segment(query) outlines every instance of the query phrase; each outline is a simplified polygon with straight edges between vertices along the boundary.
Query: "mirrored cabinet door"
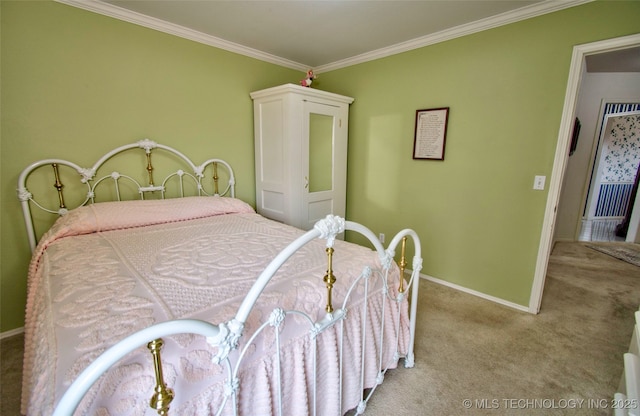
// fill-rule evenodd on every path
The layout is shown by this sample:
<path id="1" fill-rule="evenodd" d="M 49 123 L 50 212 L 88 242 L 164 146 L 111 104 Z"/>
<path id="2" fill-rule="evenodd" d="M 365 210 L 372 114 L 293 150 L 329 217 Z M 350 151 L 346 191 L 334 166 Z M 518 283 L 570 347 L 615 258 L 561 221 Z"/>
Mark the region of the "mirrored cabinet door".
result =
<path id="1" fill-rule="evenodd" d="M 308 164 L 308 193 L 327 191 L 331 191 L 333 187 L 333 173 L 334 123 L 334 116 L 325 114 L 321 114 L 314 112 L 308 112 L 309 143 L 308 141 L 309 149 L 307 158 Z"/>
<path id="2" fill-rule="evenodd" d="M 303 170 L 305 177 L 305 189 L 302 200 L 302 208 L 303 219 L 306 223 L 303 228 L 312 228 L 314 223 L 329 214 L 345 216 L 346 170 L 347 137 L 346 128 L 346 115 L 341 107 L 307 101 L 304 104 L 303 117 L 305 121 L 303 127 L 303 137 L 308 136 L 308 140 L 303 142 L 302 150 L 304 159 Z"/>

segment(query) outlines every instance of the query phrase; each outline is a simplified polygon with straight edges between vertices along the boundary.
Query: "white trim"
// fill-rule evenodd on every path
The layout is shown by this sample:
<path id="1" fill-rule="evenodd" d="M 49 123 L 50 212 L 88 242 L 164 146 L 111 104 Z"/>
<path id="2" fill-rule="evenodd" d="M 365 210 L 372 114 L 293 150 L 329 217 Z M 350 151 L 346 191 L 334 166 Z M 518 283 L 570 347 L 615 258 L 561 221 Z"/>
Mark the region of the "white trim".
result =
<path id="1" fill-rule="evenodd" d="M 382 58 L 450 40 L 472 34 L 557 11 L 587 3 L 594 0 L 548 0 L 515 10 L 452 28 L 376 50 L 315 68 L 314 72 L 319 73 L 342 68 Z"/>
<path id="2" fill-rule="evenodd" d="M 54 0 L 57 2 L 114 18 L 176 36 L 197 42 L 256 59 L 281 66 L 303 71 L 307 71 L 309 67 L 305 65 L 232 42 L 188 28 L 159 19 L 155 18 L 111 4 L 95 0 Z"/>
<path id="3" fill-rule="evenodd" d="M 19 327 L 21 328 L 16 328 L 11 330 L 0 333 L 0 340 L 7 338 L 24 333 L 24 327 Z"/>
<path id="4" fill-rule="evenodd" d="M 573 51 L 562 116 L 551 177 L 544 219 L 541 233 L 540 242 L 529 305 L 529 312 L 537 314 L 540 308 L 549 258 L 553 244 L 553 234 L 556 218 L 556 213 L 567 162 L 571 131 L 574 121 L 578 95 L 586 56 L 606 52 L 640 46 L 640 34 L 627 36 L 575 46 Z"/>
<path id="5" fill-rule="evenodd" d="M 394 45 L 369 52 L 314 68 L 315 73 L 330 71 L 382 58 L 431 45 L 475 33 L 591 2 L 595 0 L 546 0 L 519 9 L 448 29 Z M 306 71 L 310 66 L 273 55 L 159 19 L 151 17 L 111 4 L 96 0 L 54 0 L 60 3 L 86 10 L 201 43 L 221 49 L 292 69 Z"/>
<path id="6" fill-rule="evenodd" d="M 527 307 L 496 297 L 488 295 L 484 293 L 467 288 L 453 283 L 430 276 L 422 274 L 420 274 L 420 277 L 426 280 L 472 295 L 499 304 L 506 306 L 510 308 L 525 312 L 529 312 L 529 309 Z"/>

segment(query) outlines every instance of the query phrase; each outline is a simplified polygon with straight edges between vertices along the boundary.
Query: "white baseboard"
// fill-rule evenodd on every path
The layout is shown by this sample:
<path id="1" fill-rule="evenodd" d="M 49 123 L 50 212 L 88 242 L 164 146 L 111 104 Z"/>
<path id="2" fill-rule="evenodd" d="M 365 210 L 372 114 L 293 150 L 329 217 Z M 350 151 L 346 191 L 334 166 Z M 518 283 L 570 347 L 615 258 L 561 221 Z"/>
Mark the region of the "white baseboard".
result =
<path id="1" fill-rule="evenodd" d="M 578 241 L 574 238 L 567 238 L 562 237 L 554 239 L 552 245 L 556 243 L 557 242 L 564 242 L 562 243 L 569 242 L 574 242 Z"/>
<path id="2" fill-rule="evenodd" d="M 458 285 L 453 283 L 430 276 L 422 274 L 420 274 L 420 277 L 426 280 L 452 288 L 456 290 L 476 296 L 490 301 L 496 303 L 524 312 L 531 313 L 528 307 L 521 305 L 499 298 Z"/>
<path id="3" fill-rule="evenodd" d="M 18 328 L 0 333 L 0 340 L 16 335 L 22 334 L 24 331 L 24 327 L 19 327 L 21 328 Z"/>

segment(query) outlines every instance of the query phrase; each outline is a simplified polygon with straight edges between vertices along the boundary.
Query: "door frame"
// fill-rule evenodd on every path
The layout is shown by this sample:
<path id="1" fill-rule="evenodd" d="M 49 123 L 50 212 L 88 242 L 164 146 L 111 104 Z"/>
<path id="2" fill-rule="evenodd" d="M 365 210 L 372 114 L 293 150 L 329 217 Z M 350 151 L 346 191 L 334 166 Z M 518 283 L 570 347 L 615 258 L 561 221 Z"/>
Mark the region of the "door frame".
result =
<path id="1" fill-rule="evenodd" d="M 529 312 L 535 314 L 539 312 L 541 304 L 549 258 L 553 244 L 553 237 L 557 211 L 564 176 L 568 159 L 571 132 L 573 127 L 579 90 L 585 63 L 585 56 L 640 46 L 640 33 L 591 43 L 574 46 L 573 50 L 562 115 L 559 131 L 554 162 L 549 184 L 549 188 L 533 281 L 529 304 Z"/>

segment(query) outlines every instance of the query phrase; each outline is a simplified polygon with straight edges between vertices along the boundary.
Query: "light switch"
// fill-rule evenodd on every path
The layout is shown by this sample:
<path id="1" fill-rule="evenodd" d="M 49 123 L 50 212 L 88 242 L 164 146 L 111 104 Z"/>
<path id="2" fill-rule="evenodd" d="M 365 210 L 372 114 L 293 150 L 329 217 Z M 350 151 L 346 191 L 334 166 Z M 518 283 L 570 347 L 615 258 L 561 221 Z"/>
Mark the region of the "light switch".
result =
<path id="1" fill-rule="evenodd" d="M 546 176 L 535 176 L 534 181 L 533 189 L 536 190 L 544 190 L 545 184 Z"/>

